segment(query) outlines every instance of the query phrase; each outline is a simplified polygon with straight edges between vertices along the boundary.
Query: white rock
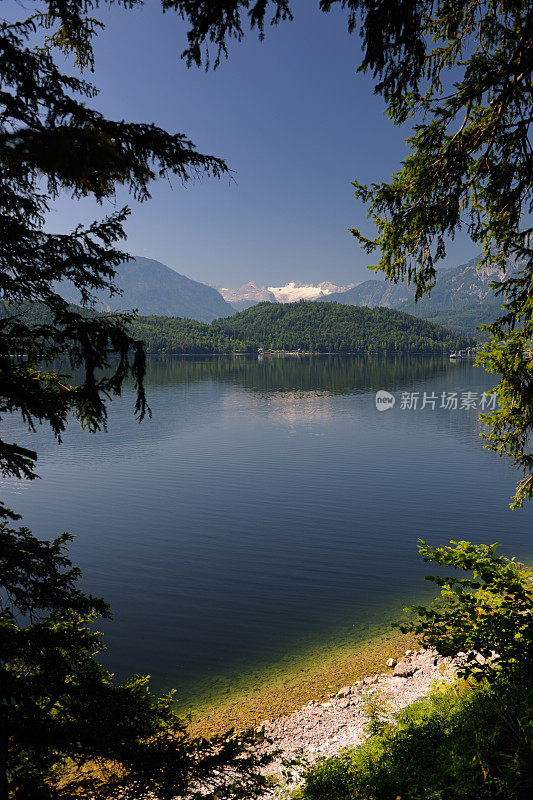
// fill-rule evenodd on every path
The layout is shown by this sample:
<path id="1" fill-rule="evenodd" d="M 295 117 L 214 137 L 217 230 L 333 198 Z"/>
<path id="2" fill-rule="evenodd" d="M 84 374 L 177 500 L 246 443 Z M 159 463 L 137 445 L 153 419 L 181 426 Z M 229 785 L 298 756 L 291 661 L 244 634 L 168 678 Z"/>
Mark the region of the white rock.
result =
<path id="1" fill-rule="evenodd" d="M 398 663 L 394 669 L 393 676 L 398 677 L 406 678 L 412 676 L 418 667 L 405 659 L 404 659 Z"/>
<path id="2" fill-rule="evenodd" d="M 386 663 L 386 666 L 390 668 L 396 666 L 397 662 L 395 658 L 389 658 Z"/>
<path id="3" fill-rule="evenodd" d="M 413 656 L 414 654 L 412 650 L 406 650 L 405 653 L 406 656 L 409 657 Z"/>
<path id="4" fill-rule="evenodd" d="M 351 688 L 350 686 L 347 686 L 343 687 L 337 692 L 336 697 L 340 699 L 344 698 L 350 695 L 351 693 Z"/>

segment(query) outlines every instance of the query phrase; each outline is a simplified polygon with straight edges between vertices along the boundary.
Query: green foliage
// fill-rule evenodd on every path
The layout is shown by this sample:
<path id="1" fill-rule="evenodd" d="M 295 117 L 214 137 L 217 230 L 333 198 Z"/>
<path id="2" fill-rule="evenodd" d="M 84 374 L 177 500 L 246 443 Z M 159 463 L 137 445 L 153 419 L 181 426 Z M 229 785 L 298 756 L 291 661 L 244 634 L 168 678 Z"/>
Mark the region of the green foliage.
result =
<path id="1" fill-rule="evenodd" d="M 390 713 L 385 699 L 380 692 L 375 692 L 366 697 L 363 707 L 363 712 L 367 718 L 367 722 L 365 726 L 366 733 L 370 736 L 382 735 L 390 724 Z"/>
<path id="2" fill-rule="evenodd" d="M 40 542 L 25 528 L 15 531 L 0 523 L 0 583 L 2 590 L 0 601 L 0 797 L 5 800 L 57 800 L 82 796 L 102 800 L 144 798 L 152 792 L 159 798 L 222 798 L 255 797 L 261 794 L 265 784 L 257 769 L 265 762 L 246 752 L 255 739 L 251 734 L 225 734 L 209 740 L 190 738 L 183 721 L 173 711 L 173 694 L 157 700 L 150 692 L 147 677 L 135 676 L 123 684 L 117 684 L 96 659 L 103 649 L 102 637 L 94 628 L 95 619 L 110 616 L 108 606 L 101 600 L 84 594 L 75 586 L 81 572 L 72 565 L 65 550 L 71 538 L 67 533 L 52 542 Z"/>
<path id="3" fill-rule="evenodd" d="M 217 320 L 208 325 L 189 320 L 155 317 L 138 317 L 133 324 L 134 335 L 145 342 L 148 352 L 171 353 L 225 353 L 236 351 L 256 353 L 259 348 L 317 353 L 376 353 L 381 352 L 426 353 L 447 352 L 474 343 L 439 326 L 390 309 L 382 308 L 369 309 L 332 303 L 306 302 L 279 304 L 265 302 L 254 306 L 225 319 Z"/>
<path id="4" fill-rule="evenodd" d="M 480 329 L 488 320 L 496 318 L 500 311 L 500 305 L 495 303 L 484 303 L 482 304 L 471 305 L 455 310 L 446 310 L 429 313 L 422 309 L 409 311 L 416 316 L 420 316 L 430 321 L 448 328 L 464 336 L 475 337 L 478 342 L 485 342 L 490 338 L 488 332 Z"/>
<path id="5" fill-rule="evenodd" d="M 389 800 L 396 798 L 411 800 L 528 800 L 533 794 L 533 690 L 530 684 L 509 684 L 499 682 L 474 689 L 463 683 L 434 692 L 431 696 L 413 704 L 396 716 L 396 725 L 369 739 L 358 750 L 348 750 L 333 758 L 319 760 L 306 774 L 304 787 L 293 795 L 296 800 Z"/>
<path id="6" fill-rule="evenodd" d="M 223 319 L 207 324 L 188 319 L 153 316 L 140 316 L 130 321 L 130 331 L 136 339 L 142 341 L 148 353 L 201 354 L 241 352 L 257 353 L 258 348 L 319 353 L 376 353 L 380 352 L 403 353 L 440 353 L 465 347 L 474 343 L 473 339 L 464 337 L 440 326 L 391 309 L 348 306 L 334 303 L 303 302 L 288 304 L 276 304 L 265 302 Z M 36 331 L 48 324 L 51 315 L 43 304 L 32 304 L 18 309 L 28 327 Z M 88 318 L 97 318 L 113 316 L 69 306 L 73 310 Z M 14 312 L 12 308 L 0 304 L 0 316 Z"/>
<path id="7" fill-rule="evenodd" d="M 148 411 L 144 390 L 145 358 L 141 341 L 131 336 L 131 314 L 99 315 L 89 311 L 98 292 L 119 293 L 114 281 L 117 266 L 129 258 L 117 248 L 129 211 L 126 207 L 91 224 L 58 235 L 45 226 L 54 201 L 61 193 L 102 202 L 122 185 L 140 202 L 148 198 L 150 181 L 164 176 L 184 182 L 204 174 L 217 177 L 229 171 L 223 160 L 198 153 L 188 137 L 147 124 L 108 119 L 93 107 L 97 89 L 85 80 L 62 72 L 56 62 L 57 53 L 73 55 L 78 68 L 93 68 L 92 38 L 102 26 L 90 13 L 100 4 L 95 0 L 51 0 L 41 3 L 30 17 L 12 22 L 0 19 L 0 166 L 0 304 L 0 417 L 18 413 L 29 430 L 46 423 L 59 441 L 71 414 L 90 431 L 105 427 L 108 399 L 120 393 L 124 380 L 131 375 L 137 390 L 136 413 L 141 420 Z M 37 541 L 27 529 L 13 530 L 3 523 L 0 532 L 0 800 L 70 800 L 81 797 L 95 800 L 165 798 L 255 797 L 263 792 L 264 782 L 257 770 L 260 763 L 246 752 L 254 737 L 230 734 L 209 740 L 189 738 L 185 725 L 174 713 L 172 695 L 158 700 L 151 694 L 146 677 L 135 677 L 120 686 L 98 661 L 103 642 L 93 626 L 97 618 L 110 616 L 106 604 L 77 590 L 78 572 L 66 557 L 67 534 L 51 543 Z M 0 472 L 18 477 L 35 478 L 36 452 L 0 439 Z M 57 287 L 69 280 L 87 310 L 68 306 Z M 0 505 L 0 516 L 16 516 Z M 137 0 L 118 0 L 127 9 Z M 60 358 L 65 372 L 56 370 Z M 65 370 L 77 374 L 75 382 Z"/>
<path id="8" fill-rule="evenodd" d="M 0 329 L 0 415 L 18 411 L 29 428 L 44 421 L 59 438 L 71 412 L 90 430 L 105 426 L 107 401 L 131 373 L 138 387 L 136 412 L 141 419 L 147 410 L 143 389 L 144 353 L 128 315 L 90 315 L 69 307 L 57 292 L 57 282 L 70 279 L 89 307 L 97 291 L 114 291 L 115 268 L 126 256 L 117 249 L 128 208 L 61 236 L 43 227 L 53 200 L 62 192 L 103 201 L 122 184 L 140 201 L 148 198 L 151 179 L 172 174 L 182 181 L 203 173 L 219 176 L 228 170 L 222 160 L 198 153 L 184 134 L 170 134 L 152 125 L 108 120 L 91 106 L 97 90 L 86 81 L 59 72 L 53 52 L 73 54 L 79 67 L 93 67 L 92 39 L 101 24 L 90 16 L 97 0 L 50 0 L 28 20 L 0 23 L 2 104 L 0 132 L 0 299 L 17 309 L 40 301 L 50 314 L 46 322 L 32 326 L 18 310 L 3 317 Z M 430 290 L 447 240 L 466 221 L 473 240 L 484 247 L 486 261 L 503 267 L 511 256 L 519 268 L 497 286 L 505 314 L 489 328 L 494 341 L 480 360 L 489 371 L 501 373 L 499 410 L 486 418 L 492 427 L 488 446 L 511 457 L 525 475 L 516 495 L 517 504 L 533 495 L 533 456 L 527 448 L 533 425 L 532 341 L 533 317 L 531 229 L 520 230 L 522 216 L 532 208 L 531 93 L 531 7 L 523 0 L 433 2 L 321 0 L 325 12 L 337 3 L 347 11 L 351 31 L 360 18 L 365 52 L 362 69 L 371 69 L 396 125 L 414 117 L 418 124 L 409 142 L 412 151 L 391 183 L 366 188 L 355 183 L 357 195 L 367 203 L 379 233 L 373 241 L 353 231 L 369 252 L 380 249 L 379 268 L 394 282 L 405 278 L 416 286 L 417 297 Z M 144 677 L 116 686 L 96 660 L 102 642 L 91 626 L 96 615 L 107 616 L 106 605 L 75 590 L 77 574 L 64 554 L 67 537 L 47 544 L 3 526 L 0 625 L 0 797 L 30 800 L 82 797 L 249 797 L 263 790 L 252 760 L 241 755 L 246 739 L 225 737 L 210 742 L 189 739 L 168 698 L 153 699 Z M 448 581 L 436 613 L 420 613 L 421 632 L 435 643 L 451 635 L 452 647 L 497 648 L 500 668 L 515 681 L 507 685 L 496 679 L 490 687 L 445 709 L 434 698 L 414 723 L 407 715 L 396 731 L 376 737 L 339 771 L 333 761 L 317 766 L 331 772 L 326 784 L 309 777 L 303 797 L 448 798 L 521 798 L 531 797 L 532 699 L 530 684 L 517 684 L 531 668 L 530 577 L 487 550 L 461 553 L 426 552 L 444 564 L 476 571 L 469 583 Z M 181 341 L 198 340 L 200 349 L 217 336 L 216 347 L 355 351 L 451 349 L 449 331 L 383 309 L 373 316 L 360 309 L 357 321 L 335 306 L 330 318 L 315 304 L 316 312 L 271 309 L 206 326 L 177 331 Z M 291 18 L 288 0 L 225 0 L 215 3 L 162 0 L 163 10 L 173 9 L 190 22 L 186 59 L 200 64 L 203 46 L 215 44 L 218 58 L 226 52 L 226 37 L 243 37 L 242 12 L 262 36 L 266 11 L 273 6 L 272 21 Z M 15 476 L 34 477 L 35 452 L 0 441 L 0 469 Z M 60 354 L 84 374 L 79 386 L 53 369 Z M 32 46 L 39 26 L 48 31 L 42 47 Z M 118 0 L 127 9 L 141 0 Z"/>
<path id="9" fill-rule="evenodd" d="M 362 12 L 366 55 L 361 69 L 370 69 L 379 80 L 376 90 L 384 96 L 394 125 L 414 119 L 414 132 L 408 140 L 410 153 L 390 182 L 367 187 L 355 182 L 356 196 L 366 203 L 378 235 L 371 240 L 354 228 L 353 232 L 369 254 L 378 251 L 381 257 L 373 269 L 382 270 L 390 281 L 406 280 L 415 285 L 417 299 L 430 292 L 436 280 L 436 264 L 445 257 L 447 241 L 465 225 L 474 243 L 483 247 L 484 257 L 480 265 L 493 264 L 505 271 L 510 258 L 515 269 L 491 285 L 504 309 L 487 329 L 493 337 L 478 361 L 489 371 L 502 377 L 497 387 L 500 408 L 483 417 L 491 429 L 485 436 L 489 448 L 509 457 L 524 475 L 513 499 L 512 508 L 533 497 L 533 455 L 529 444 L 533 428 L 533 385 L 531 381 L 533 324 L 533 268 L 532 229 L 526 216 L 533 210 L 531 127 L 531 63 L 533 19 L 528 0 L 501 0 L 482 3 L 472 0 L 407 3 L 391 0 L 380 6 L 381 21 L 379 27 L 370 2 L 342 3 Z"/>
<path id="10" fill-rule="evenodd" d="M 460 652 L 478 654 L 463 662 L 462 674 L 492 677 L 499 671 L 508 676 L 515 673 L 523 673 L 530 681 L 533 677 L 533 574 L 524 565 L 496 554 L 497 545 L 475 545 L 467 541 L 451 542 L 452 546 L 432 547 L 421 541 L 419 549 L 425 562 L 435 562 L 438 566 L 469 572 L 469 577 L 460 577 L 458 572 L 446 577 L 430 576 L 426 578 L 441 588 L 441 595 L 429 607 L 415 606 L 408 609 L 413 616 L 409 623 L 399 625 L 402 631 L 416 634 L 422 645 L 435 648 L 444 655 L 456 656 Z M 493 660 L 490 655 L 494 652 L 498 655 Z"/>
<path id="11" fill-rule="evenodd" d="M 474 242 L 484 247 L 484 262 L 506 269 L 510 259 L 516 269 L 495 286 L 504 311 L 489 328 L 493 340 L 480 361 L 488 370 L 501 375 L 499 408 L 484 418 L 490 427 L 487 446 L 508 457 L 525 474 L 515 496 L 515 506 L 533 495 L 533 458 L 528 445 L 533 423 L 532 349 L 533 317 L 531 228 L 523 227 L 526 214 L 532 210 L 531 89 L 531 8 L 527 0 L 501 0 L 479 4 L 476 0 L 373 3 L 369 0 L 321 0 L 320 8 L 326 12 L 337 6 L 347 11 L 350 32 L 359 27 L 363 45 L 362 71 L 371 71 L 394 124 L 415 123 L 408 157 L 390 182 L 367 187 L 355 182 L 357 196 L 365 202 L 378 233 L 372 240 L 352 229 L 368 252 L 381 252 L 375 269 L 383 270 L 390 281 L 406 280 L 415 285 L 417 298 L 430 291 L 436 280 L 435 266 L 445 255 L 447 242 L 465 223 Z M 44 234 L 43 221 L 52 199 L 65 188 L 76 197 L 92 195 L 100 201 L 122 183 L 140 200 L 147 198 L 150 179 L 170 173 L 185 181 L 202 171 L 219 176 L 228 169 L 222 160 L 199 154 L 183 134 L 172 135 L 153 126 L 108 120 L 89 106 L 96 90 L 86 82 L 60 73 L 52 60 L 55 51 L 74 55 L 79 67 L 93 67 L 92 39 L 101 25 L 91 14 L 99 3 L 76 0 L 50 0 L 28 20 L 0 26 L 3 49 L 4 111 L 0 142 L 5 181 L 0 188 L 0 209 L 3 221 L 0 296 L 18 302 L 41 300 L 49 305 L 55 320 L 47 333 L 53 342 L 58 326 L 72 331 L 63 344 L 89 368 L 81 411 L 70 386 L 63 390 L 62 402 L 100 426 L 106 421 L 93 375 L 114 347 L 121 353 L 120 368 L 109 392 L 117 391 L 124 374 L 132 368 L 139 385 L 138 413 L 144 412 L 142 353 L 137 343 L 134 364 L 127 363 L 126 352 L 133 344 L 120 317 L 100 324 L 96 362 L 91 348 L 77 344 L 87 339 L 92 325 L 68 314 L 53 288 L 53 280 L 70 277 L 89 304 L 94 291 L 112 287 L 114 268 L 124 256 L 113 247 L 122 234 L 127 209 L 64 237 Z M 221 0 L 215 4 L 162 0 L 163 11 L 175 10 L 188 24 L 188 45 L 183 55 L 188 64 L 210 64 L 210 47 L 215 49 L 214 67 L 227 52 L 227 40 L 243 38 L 246 23 L 263 38 L 265 23 L 291 19 L 290 0 Z M 29 332 L 8 322 L 2 337 L 18 355 L 29 346 L 31 371 L 39 354 Z M 1 444 L 0 461 L 17 474 L 32 476 L 32 453 Z M 30 49 L 27 42 L 39 26 L 48 30 L 43 47 Z M 46 373 L 32 371 L 26 377 L 42 387 L 46 399 Z M 0 347 L 1 369 L 9 374 L 10 360 Z M 55 401 L 61 394 L 63 382 L 55 380 Z M 141 0 L 116 0 L 127 9 Z M 45 417 L 59 436 L 58 419 Z M 43 177 L 49 193 L 38 191 Z"/>
<path id="12" fill-rule="evenodd" d="M 458 680 L 450 687 L 436 686 L 430 696 L 408 707 L 395 717 L 394 725 L 383 725 L 379 706 L 371 712 L 370 738 L 358 749 L 345 751 L 334 758 L 320 760 L 306 773 L 304 786 L 296 795 L 297 800 L 388 800 L 397 797 L 413 800 L 528 800 L 533 794 L 533 577 L 530 570 L 512 560 L 496 555 L 496 545 L 474 545 L 468 542 L 452 542 L 450 546 L 433 548 L 421 541 L 419 547 L 424 560 L 455 571 L 451 577 L 427 577 L 441 588 L 441 595 L 428 607 L 411 607 L 412 621 L 400 628 L 416 635 L 422 645 L 435 648 L 444 655 L 465 654 L 459 670 L 463 677 L 473 676 L 478 680 Z M 469 573 L 468 577 L 459 577 L 458 569 Z"/>

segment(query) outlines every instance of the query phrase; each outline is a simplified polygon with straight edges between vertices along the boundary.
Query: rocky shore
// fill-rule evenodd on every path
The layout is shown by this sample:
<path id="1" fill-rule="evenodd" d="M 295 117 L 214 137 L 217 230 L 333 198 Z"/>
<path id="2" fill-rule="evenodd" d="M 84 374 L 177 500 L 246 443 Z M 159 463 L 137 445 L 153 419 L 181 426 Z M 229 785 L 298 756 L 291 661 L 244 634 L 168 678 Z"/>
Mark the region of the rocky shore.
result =
<path id="1" fill-rule="evenodd" d="M 391 715 L 424 696 L 438 683 L 451 683 L 455 676 L 454 663 L 431 650 L 421 650 L 414 652 L 408 650 L 405 656 L 398 661 L 390 658 L 387 662 L 387 671 L 358 681 L 354 685 L 344 687 L 326 701 L 312 701 L 293 713 L 271 720 L 263 720 L 258 729 L 266 738 L 261 750 L 271 753 L 280 751 L 268 769 L 268 773 L 275 775 L 282 771 L 282 759 L 293 759 L 302 755 L 306 763 L 311 763 L 319 757 L 328 757 L 347 747 L 357 747 L 368 737 L 369 707 L 372 703 L 379 708 L 381 713 Z M 298 779 L 298 768 L 295 766 L 293 778 Z"/>

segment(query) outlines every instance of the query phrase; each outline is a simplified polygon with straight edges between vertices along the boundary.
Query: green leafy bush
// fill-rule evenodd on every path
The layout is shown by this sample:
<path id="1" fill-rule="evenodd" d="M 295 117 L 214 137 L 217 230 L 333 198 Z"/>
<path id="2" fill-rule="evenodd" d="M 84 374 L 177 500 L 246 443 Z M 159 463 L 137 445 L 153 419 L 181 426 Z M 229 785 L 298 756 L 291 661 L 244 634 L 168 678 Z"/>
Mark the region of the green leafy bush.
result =
<path id="1" fill-rule="evenodd" d="M 465 680 L 458 679 L 452 687 L 435 689 L 429 697 L 412 705 L 396 716 L 394 725 L 369 730 L 373 734 L 358 750 L 348 750 L 333 758 L 320 760 L 307 772 L 304 786 L 297 794 L 298 800 L 480 800 L 532 800 L 533 791 L 533 575 L 524 565 L 496 554 L 497 545 L 475 545 L 467 541 L 451 542 L 451 546 L 431 547 L 421 540 L 419 548 L 424 560 L 453 570 L 455 574 L 445 577 L 428 576 L 442 591 L 429 607 L 410 607 L 411 620 L 399 626 L 403 631 L 415 633 L 422 645 L 434 647 L 442 654 L 453 656 L 463 652 L 460 673 Z M 467 571 L 468 577 L 461 577 L 458 570 Z"/>
<path id="2" fill-rule="evenodd" d="M 438 566 L 469 572 L 469 577 L 460 577 L 458 573 L 447 577 L 430 576 L 426 578 L 441 588 L 441 595 L 427 607 L 415 606 L 409 608 L 411 619 L 398 627 L 404 632 L 414 633 L 423 646 L 434 647 L 443 655 L 454 656 L 461 652 L 468 653 L 459 670 L 466 675 L 474 673 L 479 677 L 489 677 L 502 670 L 509 680 L 514 673 L 521 673 L 530 681 L 533 675 L 533 573 L 522 564 L 495 553 L 499 545 L 475 545 L 467 541 L 451 542 L 452 546 L 432 547 L 420 540 L 418 549 L 426 562 L 435 562 Z"/>
<path id="3" fill-rule="evenodd" d="M 499 680 L 492 684 L 474 688 L 465 682 L 436 692 L 429 697 L 410 706 L 397 716 L 397 726 L 369 739 L 358 750 L 349 750 L 333 758 L 320 760 L 307 772 L 304 786 L 296 793 L 295 800 L 394 800 L 399 797 L 404 800 L 530 800 L 533 795 L 533 688 L 528 684 L 507 684 Z"/>

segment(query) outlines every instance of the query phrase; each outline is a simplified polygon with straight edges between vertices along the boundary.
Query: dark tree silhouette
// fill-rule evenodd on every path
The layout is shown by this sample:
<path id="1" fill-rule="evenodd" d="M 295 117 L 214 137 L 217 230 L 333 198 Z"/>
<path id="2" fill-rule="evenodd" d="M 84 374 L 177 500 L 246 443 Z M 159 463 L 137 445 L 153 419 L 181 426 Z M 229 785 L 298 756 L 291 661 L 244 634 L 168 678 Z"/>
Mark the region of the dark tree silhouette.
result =
<path id="1" fill-rule="evenodd" d="M 36 14 L 22 22 L 0 22 L 0 165 L 0 297 L 12 311 L 0 322 L 0 415 L 18 411 L 31 430 L 36 422 L 48 424 L 59 439 L 71 411 L 91 431 L 105 425 L 107 398 L 119 393 L 125 376 L 131 373 L 138 388 L 136 412 L 141 420 L 148 409 L 143 389 L 144 357 L 142 346 L 128 334 L 129 315 L 88 316 L 70 308 L 59 294 L 58 283 L 67 279 L 78 289 L 82 303 L 90 305 L 95 291 L 120 292 L 113 282 L 114 268 L 128 256 L 115 247 L 124 234 L 122 225 L 130 211 L 126 208 L 68 234 L 50 234 L 43 225 L 52 200 L 65 190 L 75 198 L 92 196 L 99 201 L 112 195 L 118 185 L 125 185 L 140 202 L 149 197 L 149 183 L 158 176 L 175 175 L 182 183 L 202 174 L 219 176 L 228 171 L 222 160 L 199 153 L 183 134 L 170 134 L 154 125 L 109 120 L 89 106 L 97 91 L 86 81 L 61 74 L 53 60 L 54 46 L 75 52 L 78 63 L 85 67 L 92 62 L 91 35 L 97 25 L 82 14 L 93 3 L 49 3 L 47 17 Z M 36 453 L 0 439 L 0 470 L 17 477 L 34 478 Z M 38 301 L 50 311 L 47 325 L 30 325 L 20 311 Z M 84 381 L 73 387 L 67 375 L 57 373 L 52 366 L 59 357 L 72 367 L 84 370 Z M 37 51 L 31 42 L 39 24 L 51 27 L 58 22 L 59 30 L 50 31 L 45 47 Z"/>
<path id="2" fill-rule="evenodd" d="M 84 80 L 60 73 L 53 58 L 58 48 L 73 54 L 80 68 L 92 66 L 91 40 L 99 25 L 89 14 L 95 2 L 43 2 L 44 10 L 18 22 L 0 21 L 0 299 L 4 313 L 0 323 L 0 417 L 17 412 L 29 428 L 45 422 L 60 440 L 71 411 L 89 431 L 106 426 L 106 401 L 120 392 L 124 378 L 131 373 L 138 389 L 135 411 L 141 420 L 148 411 L 143 385 L 145 366 L 142 344 L 129 334 L 129 315 L 97 315 L 68 306 L 57 289 L 60 281 L 71 280 L 87 307 L 98 290 L 119 291 L 113 282 L 116 266 L 128 257 L 115 246 L 122 237 L 127 208 L 66 234 L 52 234 L 45 227 L 46 215 L 60 191 L 101 201 L 122 184 L 141 202 L 149 197 L 149 182 L 166 174 L 184 181 L 205 174 L 217 177 L 228 171 L 222 160 L 198 153 L 185 135 L 169 133 L 153 125 L 110 120 L 90 107 L 97 90 Z M 145 798 L 153 792 L 161 799 L 177 797 L 254 797 L 265 789 L 258 768 L 261 763 L 249 750 L 253 735 L 229 733 L 210 740 L 193 739 L 175 713 L 173 695 L 159 699 L 151 695 L 146 678 L 136 677 L 121 685 L 96 660 L 103 644 L 93 625 L 97 618 L 110 616 L 105 603 L 76 589 L 79 571 L 70 564 L 66 551 L 70 537 L 66 535 L 51 543 L 38 541 L 25 527 L 17 531 L 4 522 L 0 526 L 0 800 L 58 800 L 62 798 Z M 0 444 L 0 471 L 18 477 L 35 478 L 36 452 L 2 440 Z M 41 321 L 24 312 L 37 306 L 47 312 Z M 84 377 L 76 386 L 67 374 L 73 367 Z M 35 44 L 40 27 L 47 33 L 40 49 Z M 0 516 L 17 516 L 1 507 Z"/>
<path id="3" fill-rule="evenodd" d="M 258 769 L 267 761 L 249 751 L 256 738 L 250 733 L 220 735 L 209 740 L 189 736 L 185 723 L 175 714 L 173 693 L 158 699 L 150 692 L 147 677 L 135 676 L 123 684 L 116 683 L 96 658 L 103 648 L 101 635 L 93 629 L 96 618 L 110 618 L 108 606 L 101 600 L 84 594 L 75 586 L 81 572 L 70 563 L 66 550 L 70 537 L 67 533 L 52 542 L 40 542 L 26 529 L 12 530 L 6 522 L 0 524 L 0 583 L 2 587 L 0 605 L 0 800 L 66 800 L 72 798 L 143 800 L 152 793 L 160 800 L 175 798 L 249 798 L 261 795 L 266 784 Z"/>

